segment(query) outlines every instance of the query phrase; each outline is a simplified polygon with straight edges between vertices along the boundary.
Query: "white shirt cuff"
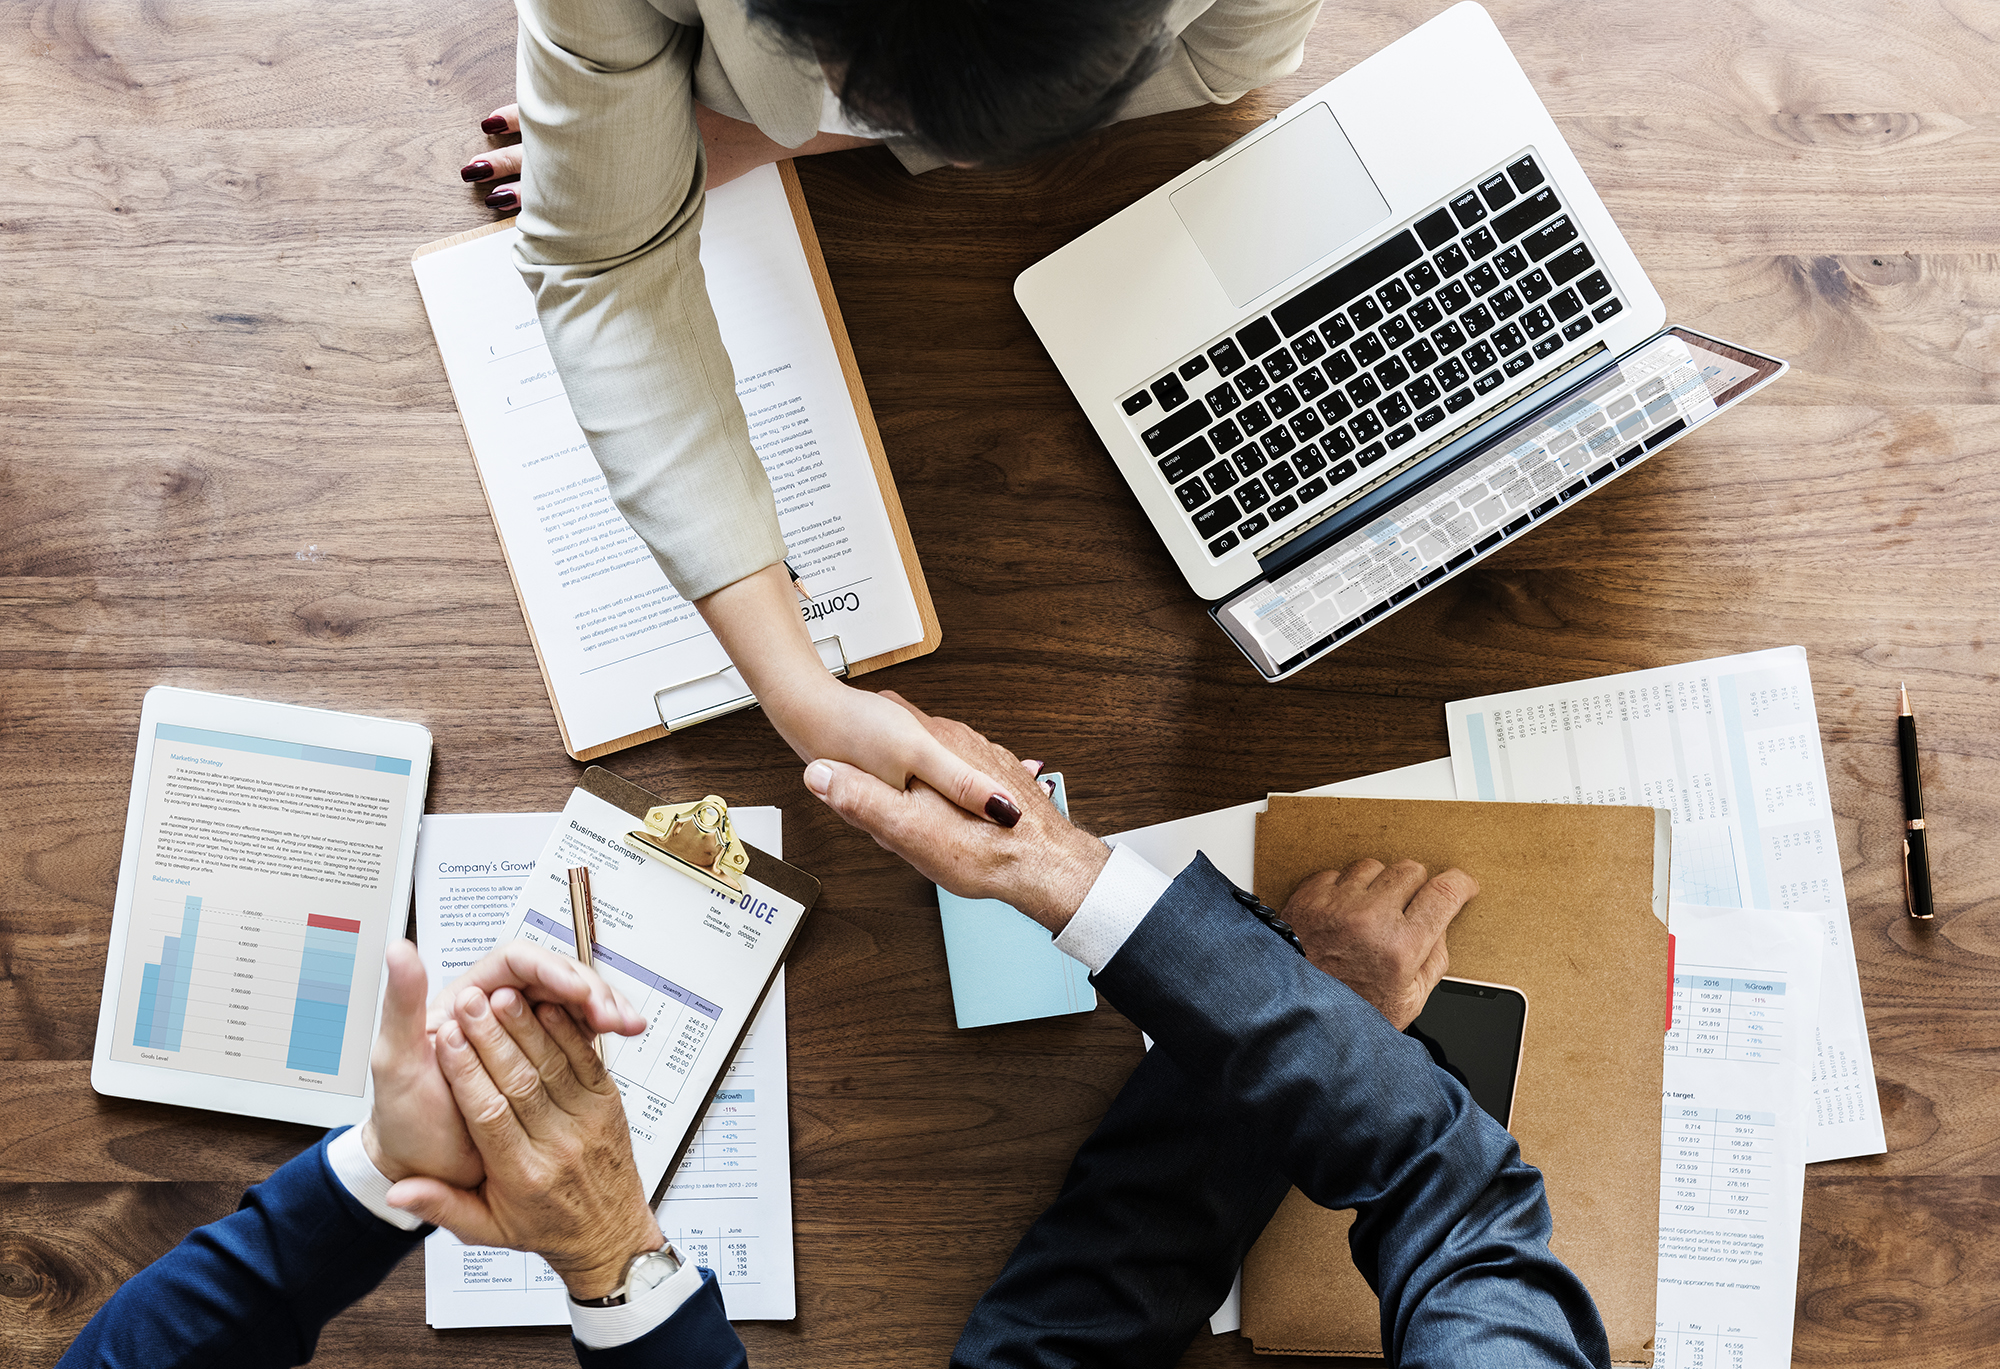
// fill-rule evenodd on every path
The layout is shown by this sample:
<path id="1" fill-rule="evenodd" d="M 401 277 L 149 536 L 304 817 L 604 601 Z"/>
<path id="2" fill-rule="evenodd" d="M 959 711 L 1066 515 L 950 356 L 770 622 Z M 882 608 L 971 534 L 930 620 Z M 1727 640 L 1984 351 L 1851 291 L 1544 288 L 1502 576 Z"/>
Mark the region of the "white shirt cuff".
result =
<path id="1" fill-rule="evenodd" d="M 1173 881 L 1127 847 L 1116 846 L 1085 899 L 1054 944 L 1060 950 L 1085 965 L 1093 975 L 1101 973 Z"/>
<path id="2" fill-rule="evenodd" d="M 674 1275 L 621 1306 L 604 1308 L 580 1306 L 572 1299 L 567 1304 L 574 1335 L 587 1348 L 598 1350 L 624 1345 L 648 1334 L 669 1319 L 702 1285 L 701 1271 L 691 1260 L 686 1260 Z"/>
<path id="3" fill-rule="evenodd" d="M 385 1197 L 393 1183 L 373 1165 L 362 1144 L 360 1127 L 356 1126 L 348 1129 L 328 1144 L 326 1154 L 330 1167 L 347 1191 L 380 1219 L 403 1231 L 414 1231 L 424 1224 L 421 1218 L 390 1206 Z"/>

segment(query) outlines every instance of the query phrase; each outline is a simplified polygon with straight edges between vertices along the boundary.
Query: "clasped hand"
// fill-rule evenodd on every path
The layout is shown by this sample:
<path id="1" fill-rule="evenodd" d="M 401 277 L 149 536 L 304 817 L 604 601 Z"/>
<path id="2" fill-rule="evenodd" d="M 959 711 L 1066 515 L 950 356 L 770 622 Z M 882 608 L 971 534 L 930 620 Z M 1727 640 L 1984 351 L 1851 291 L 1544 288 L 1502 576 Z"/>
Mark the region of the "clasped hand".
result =
<path id="1" fill-rule="evenodd" d="M 424 969 L 410 942 L 390 946 L 384 1021 L 371 1058 L 376 1098 L 361 1141 L 371 1161 L 392 1182 L 389 1204 L 449 1229 L 465 1243 L 531 1250 L 547 1259 L 577 1299 L 601 1297 L 616 1288 L 629 1257 L 664 1243 L 638 1179 L 620 1092 L 592 1048 L 591 1033 L 638 1035 L 646 1021 L 589 967 L 524 942 L 509 943 L 487 956 L 447 989 L 426 1014 Z"/>

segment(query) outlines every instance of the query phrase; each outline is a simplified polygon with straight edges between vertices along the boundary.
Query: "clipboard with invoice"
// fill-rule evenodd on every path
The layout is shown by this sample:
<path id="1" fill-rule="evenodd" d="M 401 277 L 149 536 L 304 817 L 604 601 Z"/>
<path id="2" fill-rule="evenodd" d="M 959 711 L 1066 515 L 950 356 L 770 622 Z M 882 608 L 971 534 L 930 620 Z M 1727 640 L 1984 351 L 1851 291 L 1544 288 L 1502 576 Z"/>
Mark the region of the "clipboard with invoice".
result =
<path id="1" fill-rule="evenodd" d="M 543 340 L 531 295 L 513 263 L 518 230 L 508 221 L 425 245 L 412 258 L 418 283 L 568 755 L 588 761 L 753 704 L 755 699 L 692 605 L 677 594 L 648 549 L 615 507 Z M 852 677 L 935 650 L 942 634 L 795 172 L 788 161 L 753 172 L 707 194 L 700 260 L 754 445 L 771 479 L 791 567 L 814 595 L 801 609 L 823 662 L 833 674 Z"/>

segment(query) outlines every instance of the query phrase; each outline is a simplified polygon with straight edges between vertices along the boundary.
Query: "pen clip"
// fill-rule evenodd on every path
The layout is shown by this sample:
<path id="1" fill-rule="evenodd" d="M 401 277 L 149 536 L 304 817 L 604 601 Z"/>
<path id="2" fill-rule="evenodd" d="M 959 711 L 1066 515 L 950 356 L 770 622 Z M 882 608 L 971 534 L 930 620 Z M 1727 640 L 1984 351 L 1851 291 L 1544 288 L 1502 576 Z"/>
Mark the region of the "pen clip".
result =
<path id="1" fill-rule="evenodd" d="M 1919 916 L 1915 907 L 1910 870 L 1910 845 L 1906 836 L 1902 841 L 1902 864 L 1903 888 L 1907 915 L 1914 919 Z"/>

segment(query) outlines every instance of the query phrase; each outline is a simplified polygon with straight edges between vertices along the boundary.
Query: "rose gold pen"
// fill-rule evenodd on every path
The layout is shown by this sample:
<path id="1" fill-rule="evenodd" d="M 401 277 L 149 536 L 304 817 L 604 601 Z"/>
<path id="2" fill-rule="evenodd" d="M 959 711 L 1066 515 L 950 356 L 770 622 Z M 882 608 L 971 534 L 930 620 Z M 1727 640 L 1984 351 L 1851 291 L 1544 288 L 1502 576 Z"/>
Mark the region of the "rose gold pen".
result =
<path id="1" fill-rule="evenodd" d="M 590 886 L 590 870 L 588 866 L 567 868 L 568 882 L 577 959 L 587 967 L 593 964 L 593 946 L 595 934 L 594 909 Z M 591 1038 L 593 1048 L 602 1062 L 604 1055 L 601 1036 L 593 1034 Z"/>
<path id="2" fill-rule="evenodd" d="M 1905 685 L 1900 685 L 1900 713 L 1898 719 L 1898 733 L 1903 801 L 1906 825 L 1903 847 L 1906 905 L 1911 919 L 1930 920 L 1934 917 L 1932 885 L 1927 849 L 1927 835 L 1921 788 L 1920 761 L 1914 722 Z"/>

